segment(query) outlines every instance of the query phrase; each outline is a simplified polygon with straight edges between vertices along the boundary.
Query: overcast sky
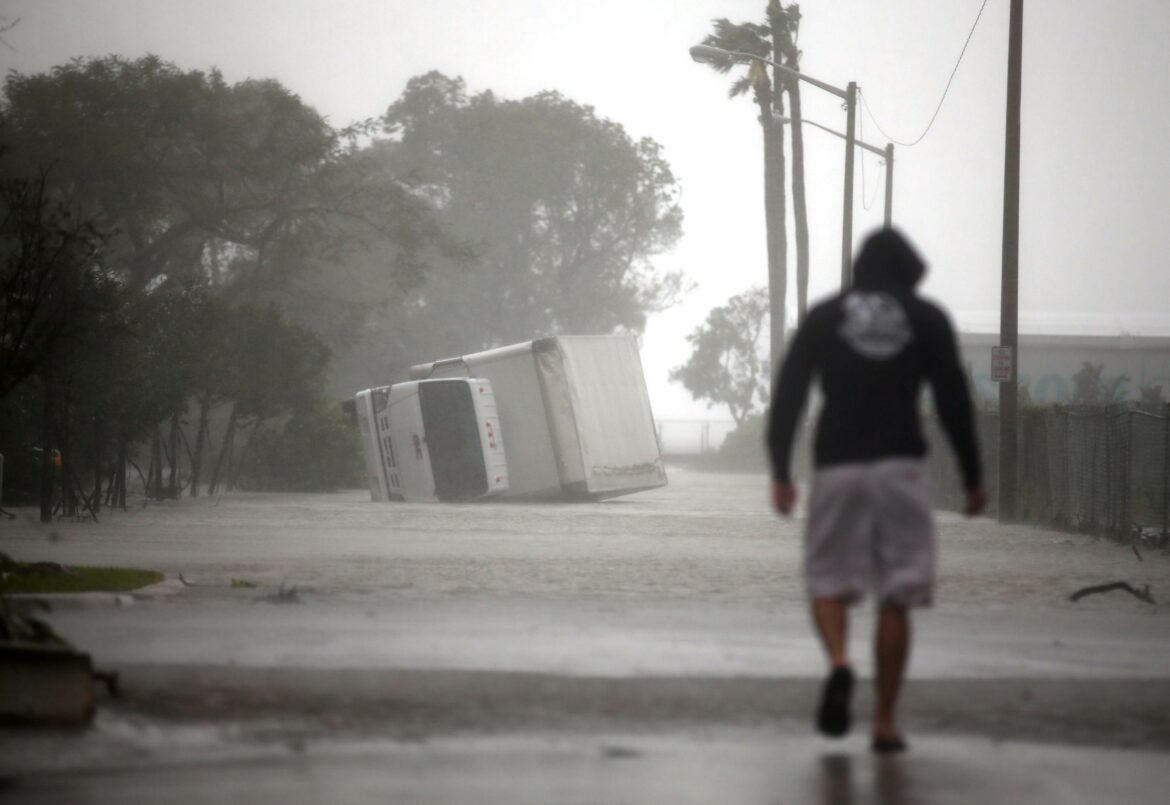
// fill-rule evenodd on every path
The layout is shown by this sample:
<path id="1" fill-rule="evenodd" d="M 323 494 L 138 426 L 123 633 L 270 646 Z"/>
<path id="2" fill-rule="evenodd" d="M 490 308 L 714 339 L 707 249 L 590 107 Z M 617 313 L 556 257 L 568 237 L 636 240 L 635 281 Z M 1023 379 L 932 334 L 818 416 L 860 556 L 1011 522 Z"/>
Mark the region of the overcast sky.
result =
<path id="1" fill-rule="evenodd" d="M 219 67 L 229 81 L 265 76 L 278 79 L 337 125 L 381 114 L 414 75 L 433 69 L 464 77 L 471 92 L 489 89 L 513 99 L 551 88 L 660 143 L 683 188 L 684 237 L 674 252 L 660 257 L 662 268 L 682 268 L 698 287 L 682 305 L 652 319 L 642 344 L 645 366 L 657 417 L 719 416 L 664 379 L 670 367 L 687 359 L 686 335 L 726 298 L 766 279 L 760 131 L 750 99 L 727 99 L 728 79 L 690 61 L 687 50 L 709 32 L 712 18 L 761 21 L 766 0 L 592 0 L 588 3 L 522 0 L 0 0 L 0 14 L 21 20 L 0 49 L 0 67 L 35 73 L 77 56 L 157 54 L 187 69 Z M 1169 334 L 1170 264 L 1162 232 L 1170 220 L 1170 114 L 1170 3 L 1165 0 L 1027 0 L 1025 5 L 1020 280 L 1022 327 Z M 935 125 L 918 146 L 896 150 L 893 215 L 932 265 L 923 291 L 947 304 L 966 328 L 998 329 L 1008 0 L 989 0 Z M 932 114 L 983 0 L 804 0 L 801 39 L 804 72 L 838 86 L 856 80 L 881 128 L 900 141 L 918 138 Z M 832 292 L 839 277 L 843 152 L 841 140 L 808 128 L 806 138 L 813 298 Z M 868 154 L 857 163 L 855 233 L 858 240 L 882 221 L 882 165 Z M 843 130 L 839 100 L 808 86 L 803 93 L 806 118 Z M 886 142 L 870 115 L 859 112 L 863 138 L 880 147 Z"/>

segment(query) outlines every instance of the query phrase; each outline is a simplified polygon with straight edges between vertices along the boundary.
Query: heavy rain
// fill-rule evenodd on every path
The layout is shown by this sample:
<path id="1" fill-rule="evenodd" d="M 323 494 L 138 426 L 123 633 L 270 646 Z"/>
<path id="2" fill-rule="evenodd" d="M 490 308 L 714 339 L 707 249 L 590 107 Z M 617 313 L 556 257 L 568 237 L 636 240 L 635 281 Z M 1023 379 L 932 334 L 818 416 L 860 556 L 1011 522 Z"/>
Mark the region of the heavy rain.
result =
<path id="1" fill-rule="evenodd" d="M 1156 101 L 1170 90 L 1170 5 L 1133 0 L 1105 9 L 1084 0 L 805 0 L 604 0 L 579 6 L 523 0 L 248 0 L 199 4 L 190 0 L 0 0 L 0 733 L 0 799 L 16 802 L 1037 802 L 1160 802 L 1170 780 L 1170 289 L 1160 225 L 1170 217 L 1169 119 Z"/>

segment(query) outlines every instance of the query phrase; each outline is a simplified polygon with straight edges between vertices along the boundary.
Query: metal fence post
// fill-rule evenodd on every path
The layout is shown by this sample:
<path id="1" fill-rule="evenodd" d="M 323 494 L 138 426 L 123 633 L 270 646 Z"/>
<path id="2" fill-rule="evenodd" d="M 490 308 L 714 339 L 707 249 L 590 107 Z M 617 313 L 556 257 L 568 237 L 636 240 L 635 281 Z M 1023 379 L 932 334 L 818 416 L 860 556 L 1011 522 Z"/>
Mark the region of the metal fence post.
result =
<path id="1" fill-rule="evenodd" d="M 1128 537 L 1133 526 L 1133 475 L 1134 453 L 1133 432 L 1134 412 L 1130 409 L 1126 412 L 1127 422 L 1125 447 L 1123 451 L 1125 458 L 1125 471 L 1123 476 L 1125 480 L 1121 510 L 1123 520 L 1121 524 L 1121 533 L 1123 537 Z"/>
<path id="2" fill-rule="evenodd" d="M 1090 461 L 1088 469 L 1089 475 L 1089 514 L 1087 519 L 1091 522 L 1091 526 L 1095 530 L 1099 524 L 1097 518 L 1097 485 L 1096 481 L 1098 454 L 1098 443 L 1096 423 L 1089 417 L 1090 436 L 1091 440 Z"/>
<path id="3" fill-rule="evenodd" d="M 1170 486 L 1170 403 L 1166 403 L 1163 410 L 1163 450 L 1162 473 L 1163 480 L 1162 519 L 1162 538 L 1170 537 Z"/>

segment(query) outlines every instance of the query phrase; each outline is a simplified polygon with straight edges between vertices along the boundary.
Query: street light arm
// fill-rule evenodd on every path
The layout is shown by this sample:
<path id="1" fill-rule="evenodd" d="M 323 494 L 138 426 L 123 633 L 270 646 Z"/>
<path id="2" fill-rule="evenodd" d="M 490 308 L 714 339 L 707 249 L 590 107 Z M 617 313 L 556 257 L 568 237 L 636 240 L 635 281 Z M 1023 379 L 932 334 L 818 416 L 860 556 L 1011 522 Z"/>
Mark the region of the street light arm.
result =
<path id="1" fill-rule="evenodd" d="M 847 139 L 846 135 L 812 120 L 803 117 L 800 122 L 805 125 L 810 125 L 842 139 Z M 877 147 L 855 138 L 854 141 L 855 145 L 863 149 L 883 157 L 889 156 L 887 149 Z M 774 121 L 784 124 L 791 122 L 793 119 L 786 116 L 775 116 Z"/>
<path id="2" fill-rule="evenodd" d="M 843 99 L 847 99 L 847 91 L 818 80 L 791 68 L 773 61 L 765 57 L 741 51 L 731 51 L 709 45 L 697 45 L 690 48 L 690 53 L 695 62 L 710 63 L 729 58 L 754 60 L 766 63 L 797 79 L 808 83 Z"/>

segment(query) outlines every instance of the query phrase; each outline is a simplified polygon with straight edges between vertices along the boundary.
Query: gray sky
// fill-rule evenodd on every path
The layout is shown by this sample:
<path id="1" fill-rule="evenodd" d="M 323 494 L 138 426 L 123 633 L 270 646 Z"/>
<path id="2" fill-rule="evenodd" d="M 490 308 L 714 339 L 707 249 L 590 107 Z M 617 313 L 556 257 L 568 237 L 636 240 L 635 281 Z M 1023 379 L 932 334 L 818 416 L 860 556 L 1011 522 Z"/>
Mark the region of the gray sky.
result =
<path id="1" fill-rule="evenodd" d="M 712 18 L 760 21 L 766 0 L 597 0 L 578 4 L 542 0 L 0 0 L 0 14 L 22 19 L 0 52 L 0 68 L 36 73 L 75 56 L 157 54 L 185 68 L 220 67 L 228 80 L 275 77 L 338 125 L 382 113 L 414 75 L 433 69 L 464 77 L 471 92 L 489 89 L 510 98 L 552 88 L 662 145 L 683 187 L 685 235 L 673 253 L 660 257 L 662 268 L 682 268 L 698 286 L 682 305 L 652 319 L 643 343 L 643 358 L 657 417 L 719 416 L 664 379 L 670 367 L 687 359 L 685 336 L 727 297 L 765 280 L 761 137 L 751 101 L 727 98 L 728 79 L 690 61 L 687 50 L 709 31 Z M 1170 221 L 1170 121 L 1165 102 L 1170 92 L 1170 4 L 1164 0 L 1027 0 L 1025 12 L 1020 280 L 1021 322 L 1068 332 L 1169 333 L 1170 274 L 1161 227 Z M 993 330 L 998 326 L 1008 0 L 990 0 L 935 125 L 919 146 L 897 149 L 893 218 L 920 247 L 932 267 L 924 291 L 952 308 L 961 325 Z M 838 86 L 856 80 L 884 131 L 901 140 L 915 140 L 929 120 L 983 0 L 804 0 L 801 38 L 804 72 Z M 813 298 L 832 292 L 839 276 L 843 152 L 841 140 L 806 129 Z M 883 189 L 879 159 L 869 154 L 858 162 L 854 235 L 859 239 L 881 222 Z M 808 86 L 803 92 L 806 118 L 843 130 L 845 118 L 837 99 Z M 863 110 L 859 115 L 865 140 L 883 147 L 886 140 Z"/>

